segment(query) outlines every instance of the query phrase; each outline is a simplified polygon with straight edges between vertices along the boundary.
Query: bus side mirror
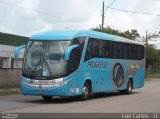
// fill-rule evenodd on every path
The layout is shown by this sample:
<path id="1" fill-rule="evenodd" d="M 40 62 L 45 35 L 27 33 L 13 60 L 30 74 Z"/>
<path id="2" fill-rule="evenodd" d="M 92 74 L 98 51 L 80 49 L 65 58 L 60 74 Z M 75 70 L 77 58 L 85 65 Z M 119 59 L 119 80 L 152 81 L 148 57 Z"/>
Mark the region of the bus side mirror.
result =
<path id="1" fill-rule="evenodd" d="M 17 61 L 19 57 L 19 53 L 22 49 L 26 48 L 26 45 L 22 45 L 22 46 L 17 47 L 15 51 L 15 58 Z"/>
<path id="2" fill-rule="evenodd" d="M 66 50 L 64 58 L 67 62 L 68 61 L 70 57 L 70 55 L 73 49 L 77 48 L 78 47 L 80 46 L 78 45 L 73 45 L 71 46 Z"/>

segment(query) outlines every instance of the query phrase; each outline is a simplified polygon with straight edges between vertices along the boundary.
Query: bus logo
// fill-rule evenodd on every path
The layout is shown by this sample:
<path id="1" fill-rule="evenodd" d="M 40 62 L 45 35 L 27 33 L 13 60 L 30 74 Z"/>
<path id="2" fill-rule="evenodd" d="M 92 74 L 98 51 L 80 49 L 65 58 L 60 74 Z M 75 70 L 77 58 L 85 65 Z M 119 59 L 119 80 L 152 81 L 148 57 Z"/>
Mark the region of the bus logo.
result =
<path id="1" fill-rule="evenodd" d="M 122 65 L 120 63 L 116 63 L 113 69 L 113 79 L 114 83 L 117 87 L 121 87 L 124 81 L 124 71 Z"/>

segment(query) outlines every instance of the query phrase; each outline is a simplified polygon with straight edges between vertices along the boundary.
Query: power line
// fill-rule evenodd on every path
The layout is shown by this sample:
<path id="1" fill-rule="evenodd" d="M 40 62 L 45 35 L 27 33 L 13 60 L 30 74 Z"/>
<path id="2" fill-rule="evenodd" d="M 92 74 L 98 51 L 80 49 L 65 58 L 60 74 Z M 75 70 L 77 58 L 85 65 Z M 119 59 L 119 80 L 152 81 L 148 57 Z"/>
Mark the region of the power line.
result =
<path id="1" fill-rule="evenodd" d="M 143 12 L 132 11 L 128 10 L 121 9 L 110 7 L 108 8 L 110 9 L 120 11 L 125 12 L 137 14 L 142 14 L 147 15 L 160 17 L 160 15 L 159 14 L 155 14 Z M 156 26 L 153 30 L 151 30 L 150 34 L 151 33 L 156 30 L 156 29 L 160 27 L 160 25 Z M 147 30 L 146 33 L 146 43 L 148 39 L 147 40 L 148 32 Z"/>
<path id="2" fill-rule="evenodd" d="M 153 31 L 157 31 L 155 30 L 160 27 L 160 25 L 156 26 L 153 30 L 150 31 L 151 34 Z"/>
<path id="3" fill-rule="evenodd" d="M 51 14 L 46 13 L 38 10 L 36 9 L 32 9 L 24 7 L 14 4 L 3 1 L 0 0 L 0 3 L 6 4 L 12 6 L 19 8 L 25 9 L 30 11 L 34 12 L 48 16 L 53 17 L 57 19 L 58 18 L 69 21 L 70 22 L 75 22 L 71 20 L 63 17 L 58 16 Z"/>
<path id="4" fill-rule="evenodd" d="M 113 0 L 106 8 L 104 11 L 105 11 L 109 8 L 110 8 L 113 3 L 117 1 L 115 0 Z"/>
<path id="5" fill-rule="evenodd" d="M 149 15 L 156 16 L 160 17 L 160 15 L 156 14 L 153 14 L 144 12 L 140 12 L 127 10 L 121 9 L 110 7 L 108 8 L 110 9 L 120 11 L 132 13 L 136 14 L 140 14 Z"/>
<path id="6" fill-rule="evenodd" d="M 105 4 L 103 0 L 102 12 L 102 28 L 104 28 L 104 16 L 105 18 L 104 14 L 105 10 L 104 9 L 104 4 Z"/>

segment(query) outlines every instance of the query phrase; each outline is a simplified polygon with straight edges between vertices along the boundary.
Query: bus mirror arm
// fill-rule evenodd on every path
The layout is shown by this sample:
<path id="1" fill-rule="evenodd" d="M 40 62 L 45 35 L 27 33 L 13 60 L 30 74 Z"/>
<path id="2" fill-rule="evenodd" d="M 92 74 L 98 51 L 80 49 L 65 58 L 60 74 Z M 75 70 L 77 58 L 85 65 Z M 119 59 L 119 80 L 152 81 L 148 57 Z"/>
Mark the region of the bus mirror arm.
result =
<path id="1" fill-rule="evenodd" d="M 70 55 L 73 49 L 77 48 L 78 47 L 80 46 L 78 45 L 73 45 L 71 46 L 66 50 L 64 58 L 67 62 L 68 61 L 70 57 Z"/>
<path id="2" fill-rule="evenodd" d="M 26 45 L 22 45 L 22 46 L 17 47 L 15 51 L 15 60 L 18 60 L 19 56 L 19 52 L 23 49 L 26 48 Z"/>

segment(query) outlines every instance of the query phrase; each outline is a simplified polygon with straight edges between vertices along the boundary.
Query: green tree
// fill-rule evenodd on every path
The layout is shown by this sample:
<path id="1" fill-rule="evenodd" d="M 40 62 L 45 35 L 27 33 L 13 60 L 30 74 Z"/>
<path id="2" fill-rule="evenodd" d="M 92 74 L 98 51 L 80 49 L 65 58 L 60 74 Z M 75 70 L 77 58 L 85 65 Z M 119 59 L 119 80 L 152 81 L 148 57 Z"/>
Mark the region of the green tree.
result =
<path id="1" fill-rule="evenodd" d="M 140 37 L 140 35 L 136 29 L 131 29 L 129 32 L 129 30 L 122 32 L 113 28 L 112 28 L 109 26 L 102 28 L 100 24 L 98 27 L 92 29 L 92 30 L 101 32 L 108 33 L 114 35 L 120 36 L 126 38 L 134 40 L 139 37 Z"/>
<path id="2" fill-rule="evenodd" d="M 152 34 L 148 34 L 147 38 L 149 39 L 147 40 L 157 39 L 155 38 L 160 38 L 160 30 L 157 34 L 156 32 Z"/>
<path id="3" fill-rule="evenodd" d="M 146 61 L 147 64 L 147 68 L 148 66 L 149 65 L 154 65 L 156 63 L 157 59 L 157 53 L 158 53 L 154 45 L 150 44 L 147 45 L 146 53 L 147 51 L 147 57 L 146 55 L 147 63 Z"/>
<path id="4" fill-rule="evenodd" d="M 156 48 L 153 44 L 148 44 L 146 48 L 146 66 L 148 70 L 148 66 L 151 65 L 152 66 L 152 70 L 155 72 L 158 72 L 156 71 L 157 67 L 160 67 L 160 50 Z"/>

